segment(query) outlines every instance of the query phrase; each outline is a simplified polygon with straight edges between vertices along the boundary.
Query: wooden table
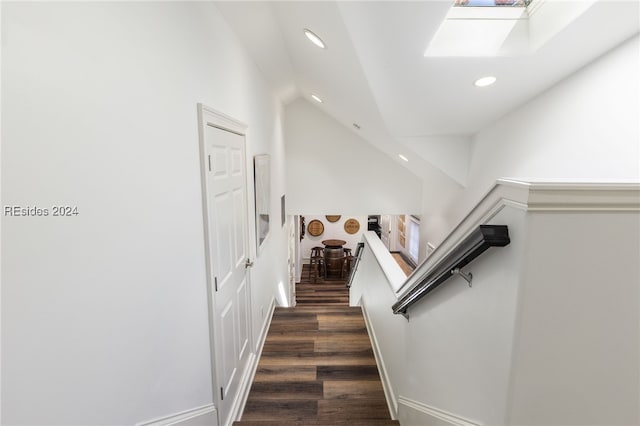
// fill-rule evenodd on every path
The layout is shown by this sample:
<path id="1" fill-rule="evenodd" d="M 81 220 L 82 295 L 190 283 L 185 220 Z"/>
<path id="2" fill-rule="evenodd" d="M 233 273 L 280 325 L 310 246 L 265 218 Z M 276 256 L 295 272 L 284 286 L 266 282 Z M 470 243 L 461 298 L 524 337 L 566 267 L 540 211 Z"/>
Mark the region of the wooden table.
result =
<path id="1" fill-rule="evenodd" d="M 323 240 L 322 243 L 327 248 L 342 248 L 346 243 L 347 242 L 343 240 L 333 239 L 329 239 L 327 240 Z"/>

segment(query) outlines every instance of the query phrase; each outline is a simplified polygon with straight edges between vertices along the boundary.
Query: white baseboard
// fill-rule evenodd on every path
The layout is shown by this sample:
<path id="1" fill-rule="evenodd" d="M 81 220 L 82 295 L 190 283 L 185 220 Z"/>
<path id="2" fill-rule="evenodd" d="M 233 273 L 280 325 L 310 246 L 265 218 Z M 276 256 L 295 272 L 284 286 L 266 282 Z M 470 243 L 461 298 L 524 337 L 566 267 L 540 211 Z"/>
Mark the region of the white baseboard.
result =
<path id="1" fill-rule="evenodd" d="M 254 379 L 259 361 L 274 311 L 276 305 L 275 296 L 271 301 L 268 314 L 262 326 L 256 346 L 256 354 L 252 355 L 248 361 L 249 365 L 240 381 L 238 395 L 231 408 L 231 415 L 229 418 L 235 421 L 240 419 L 250 392 L 251 385 Z M 217 412 L 214 404 L 209 404 L 204 406 L 198 407 L 178 413 L 141 422 L 136 424 L 136 426 L 171 426 L 175 425 L 186 426 L 218 426 Z"/>
<path id="2" fill-rule="evenodd" d="M 253 373 L 257 364 L 258 357 L 252 353 L 249 357 L 247 368 L 245 368 L 244 373 L 240 379 L 238 392 L 230 408 L 229 423 L 220 426 L 230 426 L 235 421 L 239 419 L 243 411 L 251 386 L 253 378 Z"/>
<path id="3" fill-rule="evenodd" d="M 275 297 L 272 297 L 269 307 L 268 312 L 264 319 L 255 347 L 255 353 L 259 356 L 262 350 L 263 345 L 266 338 L 273 314 L 276 306 L 276 301 Z"/>
<path id="4" fill-rule="evenodd" d="M 371 342 L 376 361 L 380 374 L 385 396 L 392 419 L 396 421 L 398 413 L 398 402 L 392 387 L 388 372 L 383 359 L 375 332 L 368 315 L 364 298 L 360 298 L 360 305 L 362 309 L 366 326 Z"/>
<path id="5" fill-rule="evenodd" d="M 232 413 L 232 419 L 239 421 L 244 410 L 257 369 L 268 331 L 275 308 L 276 304 L 275 297 L 273 297 L 270 304 L 268 314 L 265 318 L 257 340 L 255 349 L 256 353 L 251 360 L 249 368 L 247 370 L 246 380 L 242 382 L 237 405 Z"/>
<path id="6" fill-rule="evenodd" d="M 444 411 L 410 399 L 400 396 L 398 399 L 399 412 L 398 410 L 398 419 L 403 426 L 480 426 L 481 423 Z"/>
<path id="7" fill-rule="evenodd" d="M 175 425 L 186 426 L 217 426 L 218 424 L 216 407 L 212 404 L 209 404 L 204 406 L 198 407 L 177 413 L 166 416 L 153 419 L 148 421 L 144 421 L 136 424 L 136 426 L 171 426 Z"/>

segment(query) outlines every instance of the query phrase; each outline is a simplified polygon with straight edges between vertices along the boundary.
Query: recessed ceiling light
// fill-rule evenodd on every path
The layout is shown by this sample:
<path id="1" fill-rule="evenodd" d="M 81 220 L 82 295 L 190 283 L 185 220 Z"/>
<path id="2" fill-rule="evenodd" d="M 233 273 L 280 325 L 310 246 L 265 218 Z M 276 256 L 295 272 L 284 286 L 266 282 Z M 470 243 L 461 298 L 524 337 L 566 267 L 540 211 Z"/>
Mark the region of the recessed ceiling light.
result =
<path id="1" fill-rule="evenodd" d="M 491 85 L 495 83 L 497 79 L 493 76 L 487 76 L 479 79 L 474 82 L 474 85 L 478 87 L 485 87 Z"/>
<path id="2" fill-rule="evenodd" d="M 406 162 L 408 162 L 409 161 L 407 157 L 401 154 L 398 154 L 399 157 Z"/>
<path id="3" fill-rule="evenodd" d="M 317 46 L 325 50 L 326 46 L 322 39 L 314 33 L 308 29 L 304 29 L 304 33 L 309 40 Z"/>
<path id="4" fill-rule="evenodd" d="M 311 94 L 312 99 L 313 99 L 318 102 L 321 103 L 324 101 L 321 98 L 314 94 Z"/>

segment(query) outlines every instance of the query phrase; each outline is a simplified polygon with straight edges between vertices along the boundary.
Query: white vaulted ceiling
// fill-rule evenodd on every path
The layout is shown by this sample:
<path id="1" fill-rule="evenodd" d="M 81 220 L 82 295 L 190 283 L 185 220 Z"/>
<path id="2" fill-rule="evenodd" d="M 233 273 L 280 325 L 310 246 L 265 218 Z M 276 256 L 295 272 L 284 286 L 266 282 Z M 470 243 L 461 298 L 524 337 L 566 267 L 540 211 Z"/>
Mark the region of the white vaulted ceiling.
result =
<path id="1" fill-rule="evenodd" d="M 218 7 L 285 104 L 300 96 L 307 98 L 314 92 L 324 100 L 323 104 L 312 103 L 420 176 L 444 173 L 459 184 L 464 186 L 469 153 L 469 136 L 545 90 L 639 31 L 638 15 L 640 11 L 638 1 L 563 1 L 545 0 L 528 30 L 533 48 L 493 57 L 425 57 L 424 52 L 451 8 L 451 1 L 297 2 L 219 2 Z M 302 33 L 307 27 L 323 39 L 328 48 L 320 49 L 310 43 Z M 495 75 L 499 80 L 492 87 L 478 88 L 472 84 L 476 79 L 486 75 Z M 403 152 L 411 160 L 406 164 L 396 156 Z M 356 130 L 352 124 L 357 123 L 362 129 Z"/>

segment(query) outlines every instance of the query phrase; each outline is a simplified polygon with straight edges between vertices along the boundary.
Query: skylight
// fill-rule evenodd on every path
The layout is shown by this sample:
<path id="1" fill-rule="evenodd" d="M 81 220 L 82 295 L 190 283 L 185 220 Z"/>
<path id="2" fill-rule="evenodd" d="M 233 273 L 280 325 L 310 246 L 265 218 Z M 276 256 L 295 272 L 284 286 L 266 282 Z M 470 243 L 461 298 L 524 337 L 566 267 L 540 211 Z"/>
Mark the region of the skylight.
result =
<path id="1" fill-rule="evenodd" d="M 533 0 L 455 0 L 454 6 L 459 7 L 521 7 L 527 7 Z"/>
<path id="2" fill-rule="evenodd" d="M 529 0 L 456 0 L 455 7 L 451 8 L 441 26 L 431 40 L 424 56 L 433 57 L 484 57 L 507 56 L 518 50 L 519 46 L 526 43 L 527 30 L 526 23 L 528 16 L 526 6 L 515 6 Z"/>
<path id="3" fill-rule="evenodd" d="M 565 1 L 551 0 L 452 0 L 452 6 L 437 32 L 427 41 L 428 45 L 424 53 L 425 57 L 500 57 L 528 55 L 538 50 L 591 7 L 599 1 L 595 0 Z"/>

